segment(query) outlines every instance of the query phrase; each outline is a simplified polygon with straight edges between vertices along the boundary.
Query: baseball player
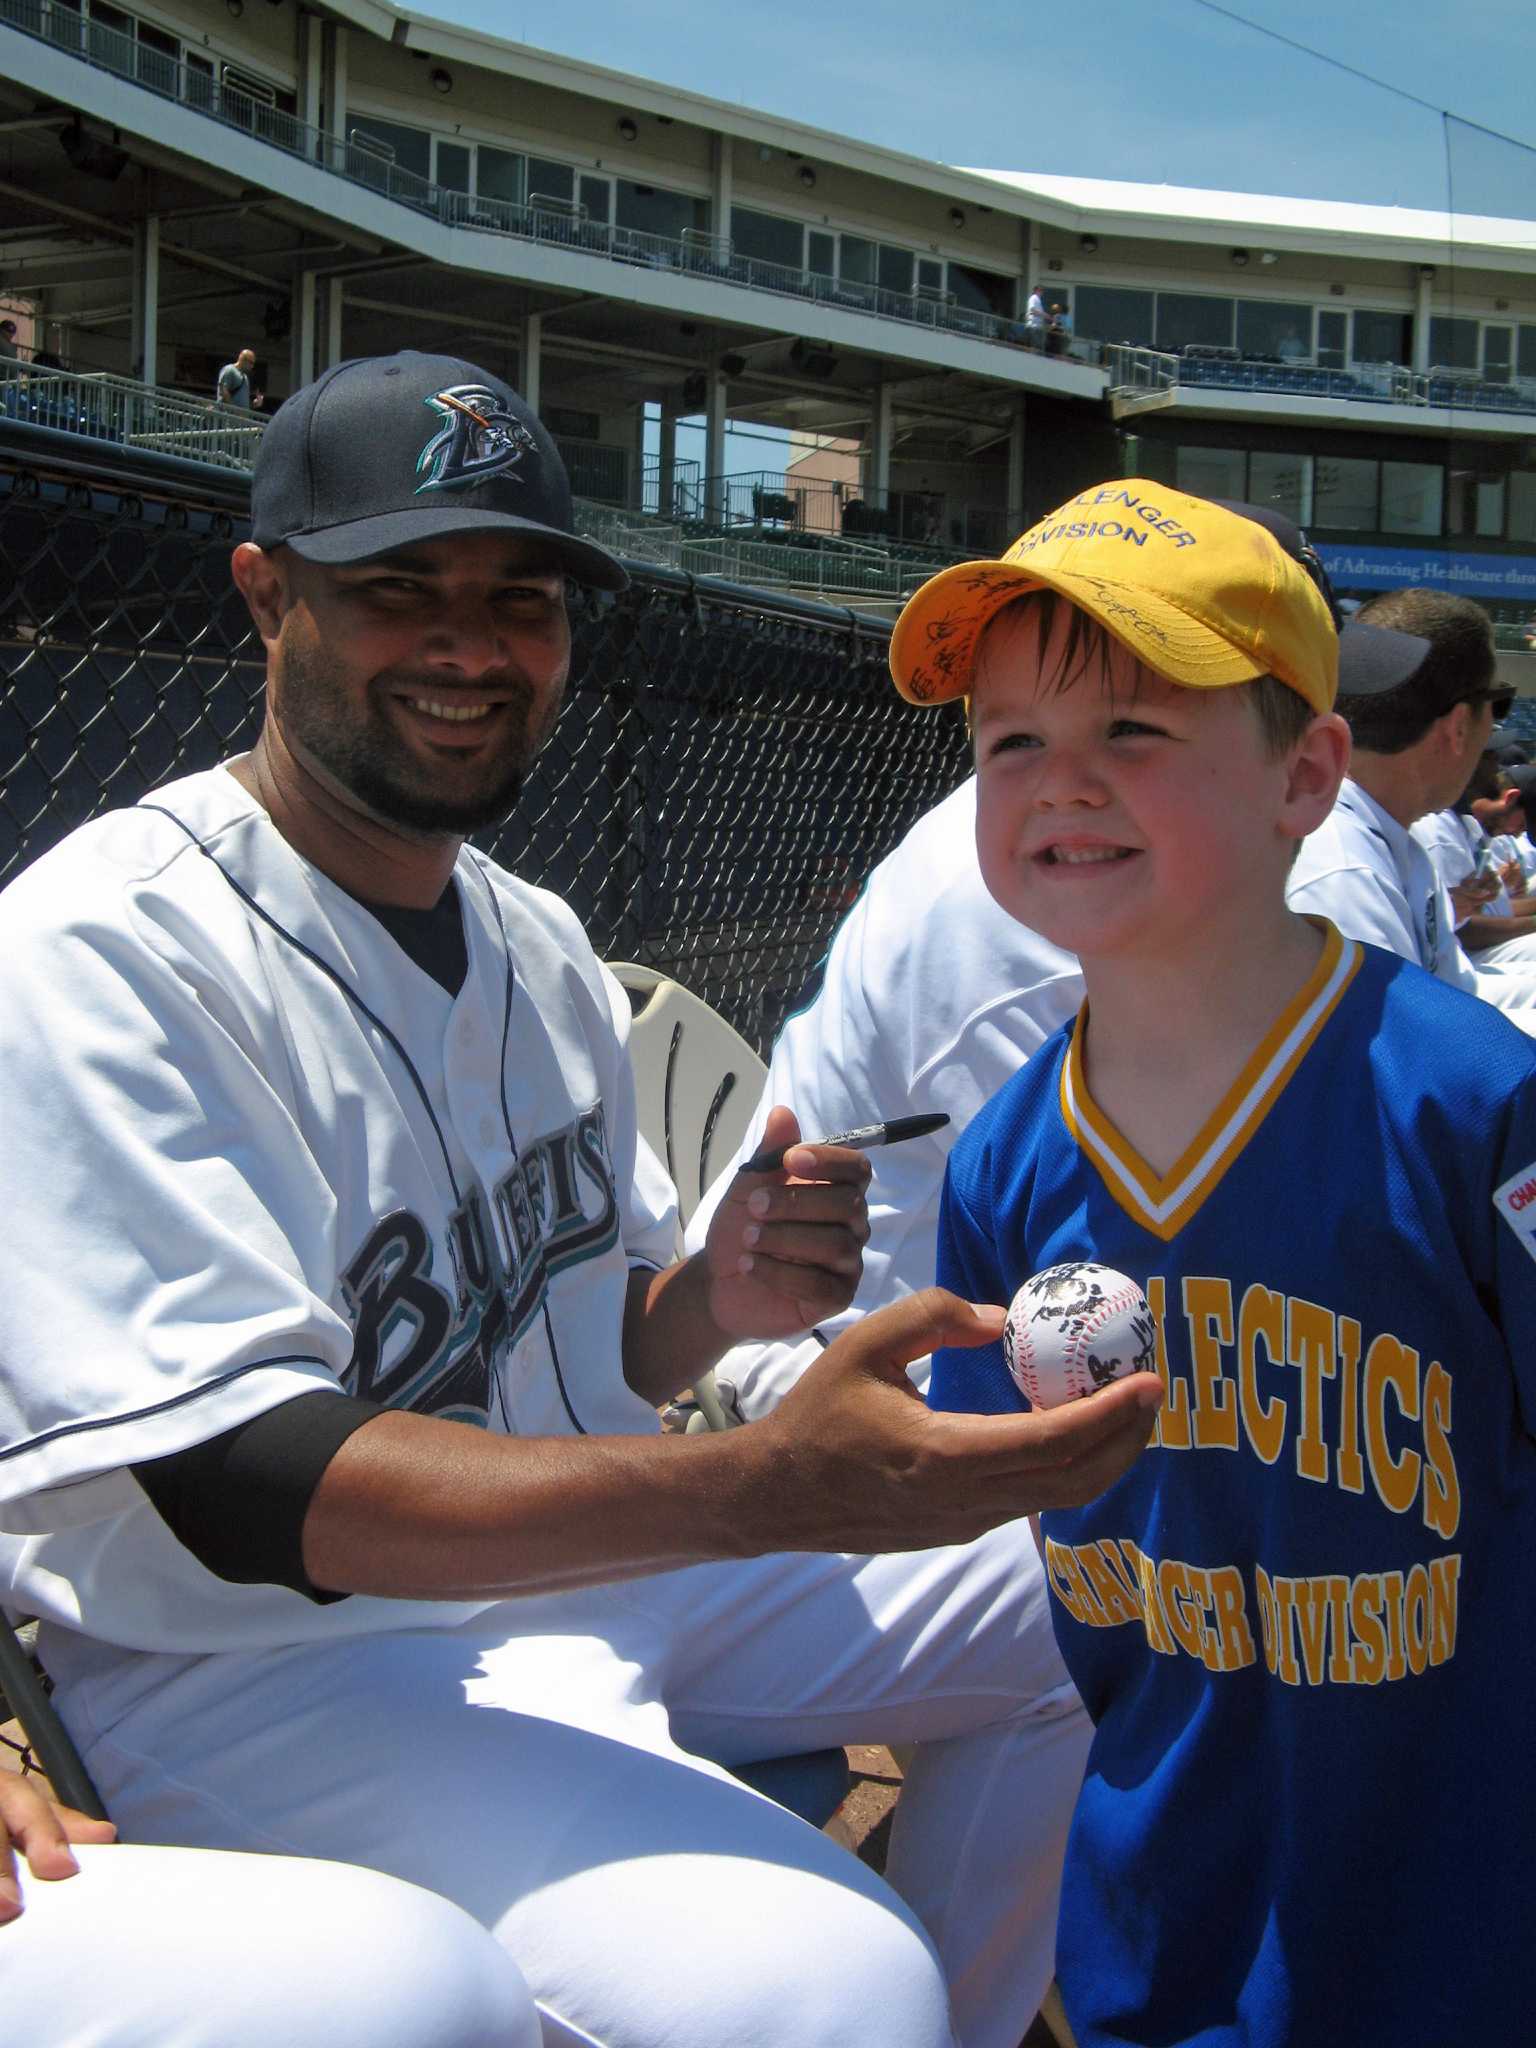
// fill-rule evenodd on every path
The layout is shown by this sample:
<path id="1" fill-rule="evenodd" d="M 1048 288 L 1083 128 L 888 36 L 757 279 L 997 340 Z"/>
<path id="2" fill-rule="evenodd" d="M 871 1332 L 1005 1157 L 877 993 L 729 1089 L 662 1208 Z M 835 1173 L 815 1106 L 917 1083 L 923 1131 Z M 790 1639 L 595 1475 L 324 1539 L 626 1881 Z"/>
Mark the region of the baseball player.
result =
<path id="1" fill-rule="evenodd" d="M 1039 1269 L 1086 1257 L 1126 1273 L 1148 1294 L 1165 1397 L 1153 1451 L 1094 1504 L 1042 1515 L 1045 1566 L 1061 1650 L 1097 1726 L 1064 1871 L 1057 1977 L 1080 2048 L 1132 2041 L 1256 2048 L 1348 2041 L 1420 2048 L 1525 2037 L 1530 2005 L 1518 1957 L 1536 1934 L 1527 1870 L 1536 1648 L 1519 1627 L 1536 1527 L 1536 1223 L 1536 1049 L 1488 1005 L 1285 905 L 1291 850 L 1327 814 L 1347 761 L 1347 728 L 1331 711 L 1339 647 L 1323 593 L 1300 561 L 1233 511 L 1133 478 L 1090 491 L 1028 533 L 990 570 L 942 573 L 914 597 L 892 636 L 893 675 L 918 700 L 973 692 L 980 866 L 1000 903 L 1082 959 L 1086 1007 L 974 1120 L 951 1156 L 941 1218 L 940 1281 L 1001 1298 Z M 996 1345 L 935 1355 L 930 1400 L 965 1410 L 1007 1412 L 1021 1403 Z M 1378 680 L 1386 694 L 1400 655 L 1385 641 Z M 1409 639 L 1398 681 L 1423 659 Z"/>
<path id="2" fill-rule="evenodd" d="M 357 1868 L 311 1860 L 112 1844 L 112 1825 L 49 1806 L 31 1782 L 0 1768 L 0 1983 L 33 2048 L 269 2048 L 276 2042 L 315 2048 L 540 2048 L 539 2016 L 512 1960 L 467 1914 L 422 1889 Z M 8 1843 L 21 1853 L 20 1871 L 12 1871 Z"/>
<path id="3" fill-rule="evenodd" d="M 1331 815 L 1301 845 L 1291 871 L 1287 894 L 1294 910 L 1331 919 L 1347 936 L 1387 948 L 1505 1011 L 1519 1028 L 1536 1035 L 1536 980 L 1521 940 L 1504 959 L 1474 964 L 1456 936 L 1455 914 L 1444 880 L 1412 828 L 1418 820 L 1460 799 L 1508 694 L 1497 686 L 1491 628 L 1486 613 L 1470 601 L 1426 589 L 1390 593 L 1361 607 L 1350 634 L 1387 627 L 1422 639 L 1426 651 L 1417 671 L 1389 691 L 1375 690 L 1349 670 L 1340 675 L 1339 703 L 1354 735 L 1351 766 Z"/>
<path id="4" fill-rule="evenodd" d="M 11 1472 L 4 1565 L 14 1599 L 39 1613 L 65 1716 L 126 1833 L 181 1843 L 303 1851 L 409 1876 L 467 1907 L 516 1956 L 544 2014 L 602 2044 L 866 2043 L 873 2008 L 892 2047 L 1014 2048 L 1031 2015 L 1012 1936 L 1038 1909 L 1012 1852 L 1032 1815 L 1012 1769 L 1043 1691 L 1016 1514 L 1115 1480 L 1144 1445 L 1158 1390 L 1129 1385 L 1081 1416 L 934 1418 L 905 1383 L 910 1357 L 997 1332 L 1002 1313 L 924 1294 L 850 1330 L 765 1424 L 712 1439 L 663 1437 L 653 1410 L 742 1336 L 782 1337 L 842 1308 L 856 1283 L 867 1161 L 856 1150 L 803 1144 L 787 1111 L 768 1123 L 788 1170 L 740 1176 L 698 1255 L 676 1264 L 670 1186 L 636 1134 L 624 998 L 566 908 L 466 847 L 464 834 L 504 814 L 558 707 L 570 656 L 562 576 L 617 589 L 623 570 L 573 531 L 568 485 L 549 437 L 515 394 L 471 364 L 410 353 L 338 366 L 286 404 L 265 436 L 235 575 L 268 653 L 267 719 L 255 751 L 82 829 L 0 897 L 0 1049 L 14 1280 L 0 1313 L 0 1458 Z M 732 1781 L 724 1765 L 863 1738 L 918 1742 L 885 1884 L 815 1831 Z M 728 1933 L 676 1968 L 677 1930 L 706 1910 Z M 911 1556 L 841 1555 L 965 1540 Z"/>

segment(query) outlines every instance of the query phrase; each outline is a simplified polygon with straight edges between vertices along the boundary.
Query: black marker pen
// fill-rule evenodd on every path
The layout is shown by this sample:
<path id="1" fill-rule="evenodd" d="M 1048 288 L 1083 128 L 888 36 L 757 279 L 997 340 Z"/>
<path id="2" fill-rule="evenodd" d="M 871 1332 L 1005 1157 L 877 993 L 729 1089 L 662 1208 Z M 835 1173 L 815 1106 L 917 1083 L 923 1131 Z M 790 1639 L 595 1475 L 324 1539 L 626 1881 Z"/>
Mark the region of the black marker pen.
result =
<path id="1" fill-rule="evenodd" d="M 945 1113 L 930 1113 L 893 1119 L 815 1140 L 797 1139 L 796 1144 L 804 1143 L 873 1149 L 931 1133 L 947 1125 L 951 1118 Z M 785 1154 L 791 1145 L 762 1149 L 736 1170 L 743 1172 L 777 1171 L 782 1166 Z"/>

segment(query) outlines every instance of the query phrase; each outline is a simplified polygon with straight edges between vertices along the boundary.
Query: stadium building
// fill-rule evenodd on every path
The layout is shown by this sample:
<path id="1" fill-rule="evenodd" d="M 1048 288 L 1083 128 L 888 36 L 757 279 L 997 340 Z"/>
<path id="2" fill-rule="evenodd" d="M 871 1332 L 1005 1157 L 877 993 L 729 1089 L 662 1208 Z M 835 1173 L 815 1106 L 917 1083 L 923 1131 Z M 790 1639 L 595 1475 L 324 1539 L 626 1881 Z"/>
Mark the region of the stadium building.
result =
<path id="1" fill-rule="evenodd" d="M 950 167 L 447 25 L 371 0 L 286 0 L 0 0 L 0 297 L 16 324 L 17 358 L 0 362 L 0 407 L 12 422 L 247 467 L 261 416 L 210 407 L 220 367 L 249 344 L 266 410 L 331 361 L 408 344 L 462 353 L 505 375 L 534 399 L 565 453 L 590 531 L 634 557 L 888 609 L 935 562 L 994 550 L 1079 485 L 1123 473 L 1277 505 L 1307 525 L 1346 591 L 1434 582 L 1488 602 L 1513 648 L 1536 605 L 1536 226 L 1529 222 Z M 1035 285 L 1054 324 L 1028 321 Z"/>

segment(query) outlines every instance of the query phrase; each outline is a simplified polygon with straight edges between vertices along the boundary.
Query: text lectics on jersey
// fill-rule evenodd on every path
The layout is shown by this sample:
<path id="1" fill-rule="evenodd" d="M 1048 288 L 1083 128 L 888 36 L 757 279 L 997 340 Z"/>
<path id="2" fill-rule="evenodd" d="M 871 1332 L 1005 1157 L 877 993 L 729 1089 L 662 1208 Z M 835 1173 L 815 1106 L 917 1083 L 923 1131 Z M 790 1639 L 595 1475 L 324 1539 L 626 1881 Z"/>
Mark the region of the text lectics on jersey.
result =
<path id="1" fill-rule="evenodd" d="M 1255 1283 L 1236 1305 L 1227 1279 L 1186 1275 L 1179 1288 L 1189 1347 L 1189 1375 L 1172 1371 L 1165 1337 L 1166 1279 L 1153 1275 L 1145 1288 L 1156 1326 L 1156 1363 L 1167 1395 L 1152 1442 L 1167 1450 L 1245 1450 L 1273 1466 L 1290 1443 L 1298 1478 L 1364 1497 L 1369 1492 L 1396 1517 L 1417 1508 L 1428 1531 L 1449 1542 L 1460 1524 L 1461 1496 L 1451 1444 L 1451 1374 L 1387 1332 L 1365 1344 L 1358 1321 Z M 1375 1684 L 1412 1676 L 1445 1662 L 1455 1650 L 1461 1557 L 1455 1552 L 1402 1569 L 1289 1578 L 1253 1562 L 1250 1583 L 1237 1565 L 1197 1566 L 1174 1558 L 1152 1559 L 1128 1537 L 1069 1545 L 1048 1540 L 1045 1564 L 1053 1595 L 1076 1621 L 1090 1627 L 1140 1626 L 1157 1654 L 1189 1654 L 1217 1673 L 1242 1670 L 1262 1656 L 1269 1672 L 1288 1684 Z M 1295 1375 L 1291 1395 L 1275 1392 L 1276 1374 Z M 1324 1382 L 1334 1383 L 1327 1407 L 1331 1430 L 1325 1431 Z"/>
<path id="2" fill-rule="evenodd" d="M 1452 1394 L 1450 1373 L 1438 1361 L 1422 1366 L 1418 1352 L 1388 1332 L 1377 1335 L 1364 1348 L 1359 1321 L 1257 1284 L 1248 1286 L 1236 1311 L 1229 1279 L 1186 1275 L 1180 1287 L 1191 1361 L 1188 1378 L 1171 1370 L 1165 1328 L 1166 1280 L 1154 1274 L 1145 1288 L 1156 1327 L 1155 1360 L 1166 1394 L 1152 1441 L 1166 1450 L 1246 1449 L 1273 1466 L 1293 1437 L 1295 1469 L 1299 1478 L 1361 1495 L 1369 1486 L 1384 1507 L 1401 1516 L 1418 1504 L 1426 1527 L 1449 1542 L 1460 1523 L 1461 1495 L 1451 1446 Z M 1336 1382 L 1331 1445 L 1324 1429 L 1324 1381 Z M 1268 1387 L 1294 1372 L 1294 1394 L 1266 1393 L 1260 1382 L 1261 1356 Z M 1423 1446 L 1393 1448 L 1408 1424 Z"/>

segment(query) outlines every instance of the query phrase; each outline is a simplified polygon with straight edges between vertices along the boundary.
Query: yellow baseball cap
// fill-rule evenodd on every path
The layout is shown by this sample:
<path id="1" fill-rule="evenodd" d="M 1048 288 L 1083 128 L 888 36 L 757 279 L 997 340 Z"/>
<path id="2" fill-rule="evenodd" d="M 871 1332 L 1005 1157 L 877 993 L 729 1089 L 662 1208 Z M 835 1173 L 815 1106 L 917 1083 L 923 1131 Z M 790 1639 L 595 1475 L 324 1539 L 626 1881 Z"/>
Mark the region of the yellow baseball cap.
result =
<path id="1" fill-rule="evenodd" d="M 1000 559 L 955 565 L 928 579 L 907 602 L 892 631 L 889 666 L 899 692 L 914 703 L 932 704 L 970 693 L 977 641 L 994 614 L 1010 601 L 1035 589 L 1052 588 L 1093 618 L 1150 668 L 1180 686 L 1215 689 L 1273 674 L 1321 712 L 1331 709 L 1338 687 L 1340 642 L 1321 567 L 1296 526 L 1267 508 L 1234 509 L 1140 478 L 1115 480 L 1081 493 L 1024 533 Z"/>

